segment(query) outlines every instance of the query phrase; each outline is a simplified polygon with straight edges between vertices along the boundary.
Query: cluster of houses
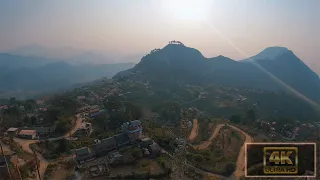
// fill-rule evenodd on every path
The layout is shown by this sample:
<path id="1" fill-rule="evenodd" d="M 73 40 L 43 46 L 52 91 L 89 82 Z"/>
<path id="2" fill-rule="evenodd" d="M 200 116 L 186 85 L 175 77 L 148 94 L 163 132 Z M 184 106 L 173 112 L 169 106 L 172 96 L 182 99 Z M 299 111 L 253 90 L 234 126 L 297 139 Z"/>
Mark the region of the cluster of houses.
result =
<path id="1" fill-rule="evenodd" d="M 0 105 L 0 110 L 4 110 L 8 109 L 8 106 L 6 105 L 2 105 L 1 107 Z"/>
<path id="2" fill-rule="evenodd" d="M 0 113 L 4 111 L 10 109 L 8 108 L 17 107 L 19 110 L 24 111 L 25 110 L 24 106 L 18 106 L 18 107 L 14 105 L 9 106 L 7 105 L 1 105 L 0 108 Z"/>
<path id="3" fill-rule="evenodd" d="M 5 136 L 6 135 L 10 137 L 16 137 L 28 139 L 32 139 L 45 138 L 49 137 L 51 134 L 56 132 L 57 123 L 51 124 L 46 124 L 44 123 L 44 119 L 40 116 L 42 111 L 43 112 L 48 110 L 46 109 L 48 108 L 42 107 L 36 109 L 34 113 L 30 113 L 30 112 L 26 114 L 26 118 L 32 119 L 33 118 L 35 122 L 35 125 L 31 126 L 23 126 L 18 128 L 12 127 L 6 130 Z M 102 109 L 97 105 L 94 105 L 90 106 L 85 106 L 78 110 L 78 114 L 79 113 L 84 117 L 92 118 L 94 119 L 95 118 L 102 113 L 107 113 L 106 109 Z M 83 122 L 81 127 L 76 131 L 74 135 L 75 137 L 88 136 L 93 132 L 92 124 L 87 122 Z M 44 104 L 44 101 L 37 100 L 37 104 L 40 105 L 40 106 Z"/>
<path id="4" fill-rule="evenodd" d="M 148 150 L 144 150 L 145 154 L 151 154 L 159 151 L 159 147 L 158 149 L 153 145 L 153 141 L 149 139 L 150 141 L 146 139 L 141 139 L 142 135 L 142 131 L 143 129 L 140 120 L 134 120 L 132 121 L 126 122 L 121 125 L 121 133 L 118 134 L 111 137 L 100 140 L 95 140 L 95 144 L 89 147 L 85 147 L 75 150 L 75 160 L 79 165 L 93 160 L 98 157 L 107 156 L 110 164 L 115 163 L 124 163 L 132 161 L 132 157 L 125 155 L 123 155 L 118 152 L 119 148 L 120 148 L 141 142 L 143 144 L 142 149 L 150 148 Z"/>
<path id="5" fill-rule="evenodd" d="M 107 115 L 107 110 L 105 109 L 101 109 L 99 105 L 91 105 L 93 106 L 88 105 L 83 107 L 79 109 L 78 109 L 77 113 L 80 113 L 82 117 L 95 118 L 99 115 L 103 113 L 106 113 Z"/>
<path id="6" fill-rule="evenodd" d="M 134 120 L 136 121 L 132 121 L 125 123 L 121 126 L 121 130 L 122 132 L 114 136 L 104 139 L 100 140 L 96 140 L 96 143 L 90 147 L 85 147 L 75 150 L 76 157 L 75 160 L 80 164 L 93 159 L 96 157 L 107 155 L 108 153 L 116 150 L 119 148 L 129 144 L 139 139 L 142 134 L 142 129 L 141 122 L 138 120 Z"/>
<path id="7" fill-rule="evenodd" d="M 4 135 L 6 135 L 10 137 L 14 137 L 16 136 L 22 138 L 31 139 L 42 138 L 48 137 L 48 136 L 56 131 L 57 124 L 45 122 L 45 117 L 43 116 L 43 112 L 46 112 L 48 107 L 43 100 L 38 100 L 36 101 L 37 107 L 31 111 L 25 111 L 25 110 L 24 106 L 19 106 L 13 105 L 9 107 L 6 105 L 0 106 L 0 112 L 9 108 L 14 107 L 18 107 L 21 112 L 22 110 L 23 114 L 23 115 L 20 122 L 19 128 L 15 127 L 11 127 L 7 129 L 4 129 L 5 131 Z M 29 122 L 31 121 L 32 123 Z"/>
<path id="8" fill-rule="evenodd" d="M 125 96 L 125 94 L 131 93 L 129 92 L 124 93 L 116 86 L 121 85 L 118 83 L 117 85 L 108 87 L 99 87 L 99 89 L 95 90 L 95 92 L 91 90 L 88 90 L 90 89 L 85 87 L 81 89 L 78 90 L 80 91 L 82 95 L 77 96 L 76 99 L 79 102 L 91 104 L 104 102 L 103 101 L 104 99 L 110 96 Z M 104 80 L 101 81 L 104 82 Z M 86 96 L 83 95 L 86 94 Z"/>
<path id="9" fill-rule="evenodd" d="M 260 129 L 261 129 L 269 133 L 269 137 L 273 138 L 279 135 L 284 139 L 288 140 L 292 140 L 296 139 L 299 135 L 306 134 L 312 132 L 317 126 L 318 128 L 320 127 L 320 123 L 317 123 L 317 122 L 313 124 L 309 123 L 303 123 L 294 127 L 287 129 L 285 128 L 279 132 L 277 132 L 276 128 L 277 122 L 273 122 L 259 121 Z M 290 127 L 293 125 L 287 124 L 283 126 L 286 127 Z M 298 120 L 297 123 L 300 123 Z"/>
<path id="10" fill-rule="evenodd" d="M 85 119 L 89 118 L 94 119 L 100 115 L 103 114 L 107 115 L 106 116 L 106 118 L 108 114 L 106 109 L 101 109 L 99 105 L 87 105 L 85 106 L 84 106 L 79 109 L 78 109 L 77 113 L 79 113 L 82 118 Z M 83 122 L 81 127 L 75 132 L 73 136 L 75 137 L 79 137 L 88 136 L 93 132 L 92 124 L 88 122 Z"/>
<path id="11" fill-rule="evenodd" d="M 14 137 L 16 136 L 20 138 L 29 139 L 35 139 L 43 137 L 48 137 L 50 134 L 55 132 L 56 130 L 56 124 L 54 124 L 50 126 L 34 127 L 24 127 L 18 128 L 12 127 L 8 129 L 7 130 L 5 134 L 6 135 L 9 137 Z"/>
<path id="12" fill-rule="evenodd" d="M 80 101 L 82 101 L 86 99 L 86 97 L 84 96 L 77 96 L 77 100 Z"/>

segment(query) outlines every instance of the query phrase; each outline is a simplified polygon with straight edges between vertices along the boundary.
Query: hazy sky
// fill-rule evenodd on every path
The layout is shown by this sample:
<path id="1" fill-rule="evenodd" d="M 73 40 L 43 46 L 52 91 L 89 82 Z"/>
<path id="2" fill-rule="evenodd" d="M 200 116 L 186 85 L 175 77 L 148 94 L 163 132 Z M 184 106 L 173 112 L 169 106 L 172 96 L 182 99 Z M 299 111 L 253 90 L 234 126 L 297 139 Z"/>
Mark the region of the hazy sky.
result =
<path id="1" fill-rule="evenodd" d="M 145 54 L 154 48 L 161 48 L 171 40 L 179 40 L 188 46 L 198 49 L 207 57 L 213 57 L 221 54 L 236 59 L 245 58 L 242 53 L 251 56 L 269 46 L 284 46 L 292 50 L 302 59 L 320 73 L 320 10 L 320 0 L 196 0 L 192 1 L 184 0 L 60 0 L 45 1 L 41 0 L 26 1 L 21 0 L 0 0 L 0 50 L 8 50 L 30 44 L 37 44 L 49 47 L 70 47 L 87 50 L 111 52 L 125 55 L 138 54 Z"/>

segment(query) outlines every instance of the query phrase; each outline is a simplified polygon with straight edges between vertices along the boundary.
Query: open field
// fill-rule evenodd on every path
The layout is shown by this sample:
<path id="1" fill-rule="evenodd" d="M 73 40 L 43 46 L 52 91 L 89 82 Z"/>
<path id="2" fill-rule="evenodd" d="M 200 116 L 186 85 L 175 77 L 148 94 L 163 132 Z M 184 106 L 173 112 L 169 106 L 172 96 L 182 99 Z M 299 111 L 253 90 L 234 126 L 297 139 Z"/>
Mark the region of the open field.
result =
<path id="1" fill-rule="evenodd" d="M 61 163 L 50 164 L 47 168 L 45 175 L 45 179 L 50 180 L 61 180 L 72 179 L 70 178 L 74 168 L 74 164 L 73 164 L 69 162 L 59 162 Z"/>
<path id="2" fill-rule="evenodd" d="M 150 159 L 144 158 L 143 158 L 133 165 L 124 165 L 110 168 L 110 177 L 119 177 L 134 176 L 141 177 L 147 174 L 151 175 L 152 176 L 160 176 L 164 175 L 165 171 L 161 165 L 157 162 Z"/>

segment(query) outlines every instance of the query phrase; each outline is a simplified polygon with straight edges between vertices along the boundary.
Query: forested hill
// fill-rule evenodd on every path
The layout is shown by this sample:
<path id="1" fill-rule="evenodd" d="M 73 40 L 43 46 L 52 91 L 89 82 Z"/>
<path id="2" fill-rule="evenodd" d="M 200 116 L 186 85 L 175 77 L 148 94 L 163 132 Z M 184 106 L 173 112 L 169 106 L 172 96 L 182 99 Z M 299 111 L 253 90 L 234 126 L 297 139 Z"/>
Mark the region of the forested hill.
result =
<path id="1" fill-rule="evenodd" d="M 292 89 L 314 101 L 320 102 L 320 81 L 318 76 L 307 66 L 291 51 L 286 48 L 280 47 L 273 47 L 267 48 L 260 53 L 253 57 L 243 61 L 235 61 L 229 58 L 222 56 L 211 58 L 205 58 L 198 50 L 186 46 L 178 41 L 170 44 L 161 49 L 156 49 L 152 51 L 148 55 L 144 56 L 136 66 L 129 70 L 118 73 L 114 78 L 122 77 L 134 74 L 138 74 L 148 80 L 177 82 L 180 81 L 192 84 L 213 84 L 236 88 L 251 88 L 278 91 L 293 92 L 287 90 Z"/>

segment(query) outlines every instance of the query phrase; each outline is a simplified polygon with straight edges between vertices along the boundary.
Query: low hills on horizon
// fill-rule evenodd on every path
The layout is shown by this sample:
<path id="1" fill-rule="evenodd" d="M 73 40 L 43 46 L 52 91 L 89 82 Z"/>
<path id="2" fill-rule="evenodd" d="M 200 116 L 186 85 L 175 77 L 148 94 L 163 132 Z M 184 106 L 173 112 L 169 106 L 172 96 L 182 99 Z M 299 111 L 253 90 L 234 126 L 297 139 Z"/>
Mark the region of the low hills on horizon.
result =
<path id="1" fill-rule="evenodd" d="M 0 98 L 5 98 L 16 97 L 20 99 L 28 98 L 46 92 L 53 92 L 67 88 L 72 87 L 74 84 L 90 82 L 105 77 L 110 78 L 118 72 L 128 69 L 134 66 L 135 64 L 131 62 L 125 63 L 99 64 L 95 64 L 81 58 L 71 61 L 68 59 L 61 59 L 38 57 L 25 56 L 8 54 L 9 53 L 0 53 Z M 89 59 L 91 57 L 85 57 Z"/>
<path id="2" fill-rule="evenodd" d="M 147 55 L 142 58 L 140 62 L 130 69 L 125 71 L 120 72 L 113 78 L 136 76 L 142 77 L 148 80 L 178 82 L 184 82 L 192 84 L 212 84 L 225 86 L 229 87 L 250 88 L 260 89 L 274 91 L 283 91 L 288 92 L 305 99 L 320 102 L 320 81 L 319 76 L 306 65 L 291 51 L 284 47 L 268 47 L 256 55 L 244 60 L 236 61 L 223 56 L 219 56 L 211 58 L 207 58 L 202 55 L 200 51 L 186 46 L 178 41 L 173 41 L 161 49 L 157 49 L 153 50 Z"/>

